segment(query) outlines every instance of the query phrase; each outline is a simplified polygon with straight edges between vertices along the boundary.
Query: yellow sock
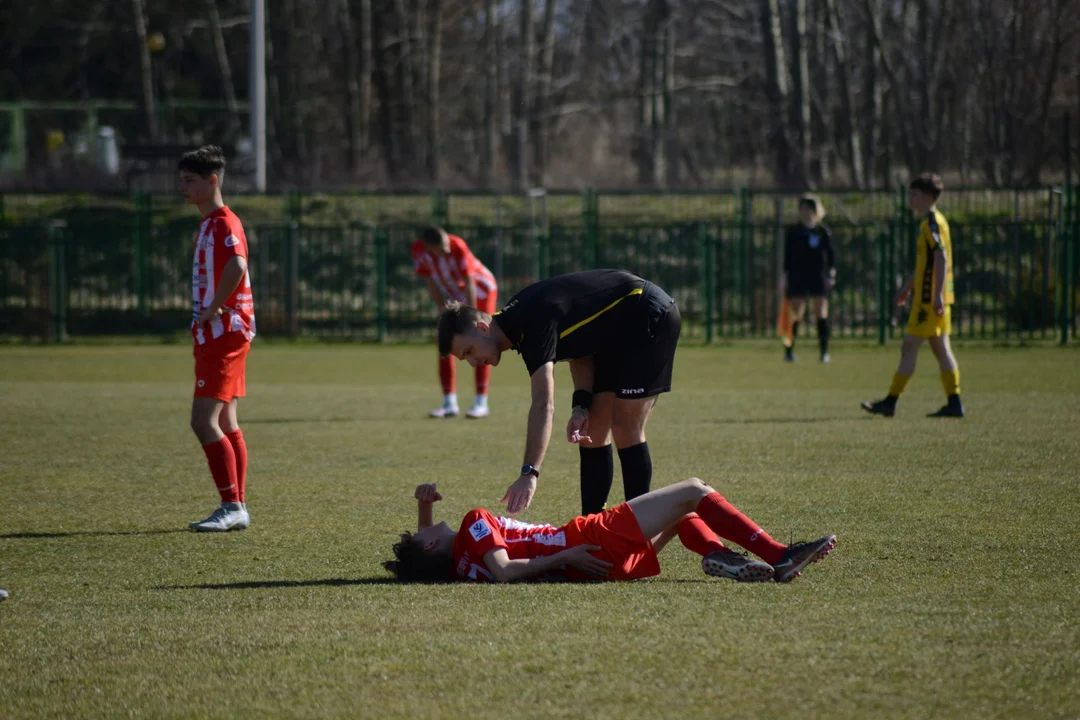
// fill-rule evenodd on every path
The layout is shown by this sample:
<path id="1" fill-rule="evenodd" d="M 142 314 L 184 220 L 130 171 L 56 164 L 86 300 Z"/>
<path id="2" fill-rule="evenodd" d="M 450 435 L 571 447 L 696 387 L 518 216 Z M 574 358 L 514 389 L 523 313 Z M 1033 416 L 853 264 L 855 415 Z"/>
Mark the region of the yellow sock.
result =
<path id="1" fill-rule="evenodd" d="M 903 393 L 911 377 L 899 373 L 895 373 L 887 395 L 898 398 Z"/>
<path id="2" fill-rule="evenodd" d="M 949 396 L 960 393 L 960 374 L 959 370 L 945 372 L 941 372 L 940 377 L 946 395 Z"/>

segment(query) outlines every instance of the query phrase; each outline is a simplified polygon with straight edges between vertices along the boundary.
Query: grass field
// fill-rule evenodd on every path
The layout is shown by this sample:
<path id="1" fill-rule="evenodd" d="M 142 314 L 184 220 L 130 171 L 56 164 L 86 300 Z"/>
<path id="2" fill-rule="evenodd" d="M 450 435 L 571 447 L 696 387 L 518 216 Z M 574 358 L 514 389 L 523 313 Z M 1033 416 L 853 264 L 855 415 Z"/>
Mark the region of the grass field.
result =
<path id="1" fill-rule="evenodd" d="M 828 367 L 813 362 L 806 342 L 801 364 L 786 367 L 772 344 L 680 349 L 673 394 L 663 397 L 649 426 L 656 487 L 695 475 L 711 483 L 781 540 L 838 534 L 835 553 L 790 585 L 738 585 L 704 577 L 695 557 L 674 542 L 661 556 L 662 577 L 624 585 L 402 586 L 389 583 L 380 567 L 396 534 L 416 522 L 411 490 L 418 482 L 437 482 L 446 499 L 435 511 L 452 522 L 477 504 L 493 509 L 520 465 L 527 394 L 527 376 L 515 355 L 494 372 L 491 420 L 438 422 L 423 417 L 439 398 L 431 347 L 295 346 L 260 343 L 252 352 L 241 418 L 251 455 L 249 490 L 252 529 L 223 536 L 190 534 L 185 525 L 212 510 L 216 497 L 187 420 L 191 382 L 190 349 L 180 346 L 0 347 L 0 585 L 13 593 L 0 607 L 0 717 L 572 717 L 1075 718 L 1080 716 L 1080 573 L 1074 557 L 1080 536 L 1080 360 L 1077 349 L 958 346 L 969 418 L 959 422 L 924 419 L 942 400 L 935 366 L 927 350 L 895 420 L 864 417 L 856 403 L 884 393 L 899 350 L 839 344 Z M 576 450 L 555 438 L 528 521 L 563 522 L 578 508 Z M 556 437 L 567 416 L 569 377 L 560 367 Z"/>

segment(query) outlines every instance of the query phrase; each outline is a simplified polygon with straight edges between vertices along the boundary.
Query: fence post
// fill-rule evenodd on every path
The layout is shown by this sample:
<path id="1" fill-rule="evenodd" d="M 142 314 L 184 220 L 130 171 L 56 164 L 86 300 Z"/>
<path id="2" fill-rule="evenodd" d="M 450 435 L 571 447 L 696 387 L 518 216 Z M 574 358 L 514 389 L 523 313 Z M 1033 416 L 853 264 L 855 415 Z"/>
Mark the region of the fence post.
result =
<path id="1" fill-rule="evenodd" d="M 302 220 L 302 195 L 295 189 L 289 189 L 285 196 L 285 222 L 288 224 L 299 224 Z"/>
<path id="2" fill-rule="evenodd" d="M 67 224 L 65 220 L 53 220 L 49 227 L 49 251 L 50 305 L 52 339 L 56 342 L 65 342 L 69 339 L 67 333 L 66 320 L 67 280 L 65 261 L 65 242 L 64 234 Z"/>
<path id="3" fill-rule="evenodd" d="M 285 224 L 285 315 L 287 334 L 291 337 L 297 337 L 299 333 L 298 300 L 299 268 L 299 251 L 298 244 L 299 224 L 293 220 Z"/>
<path id="4" fill-rule="evenodd" d="M 587 265 L 590 270 L 598 267 L 598 253 L 599 227 L 598 208 L 596 192 L 590 186 L 582 192 L 582 212 L 586 233 L 586 253 Z"/>
<path id="5" fill-rule="evenodd" d="M 1061 345 L 1067 345 L 1069 341 L 1069 335 L 1074 302 L 1070 282 L 1073 269 L 1073 247 L 1076 228 L 1074 207 L 1075 201 L 1074 190 L 1071 183 L 1066 185 L 1063 199 L 1064 213 L 1064 221 L 1061 234 L 1061 245 L 1059 269 L 1059 284 L 1061 288 L 1060 319 Z"/>
<path id="6" fill-rule="evenodd" d="M 715 296 L 715 245 L 704 222 L 698 222 L 698 236 L 703 258 L 703 285 L 705 304 L 705 335 L 707 344 L 712 344 L 714 337 Z"/>
<path id="7" fill-rule="evenodd" d="M 442 227 L 448 224 L 449 214 L 449 200 L 447 195 L 441 190 L 432 190 L 430 194 L 430 200 L 432 224 Z"/>
<path id="8" fill-rule="evenodd" d="M 149 305 L 147 301 L 150 284 L 147 255 L 152 225 L 152 201 L 150 196 L 147 192 L 140 190 L 135 195 L 134 269 L 138 312 L 145 317 L 149 315 Z"/>
<path id="9" fill-rule="evenodd" d="M 885 346 L 888 322 L 892 311 L 889 295 L 889 290 L 887 254 L 887 245 L 894 230 L 895 220 L 889 222 L 889 232 L 882 232 L 877 234 L 877 261 L 878 321 L 878 339 L 879 345 Z"/>
<path id="10" fill-rule="evenodd" d="M 503 206 L 501 194 L 496 196 L 495 201 L 496 227 L 495 225 L 495 249 L 494 272 L 497 284 L 501 286 L 504 279 L 503 256 Z"/>
<path id="11" fill-rule="evenodd" d="M 387 294 L 388 250 L 388 238 L 384 229 L 378 229 L 375 234 L 377 273 L 377 326 L 378 340 L 381 344 L 386 341 L 388 319 Z"/>

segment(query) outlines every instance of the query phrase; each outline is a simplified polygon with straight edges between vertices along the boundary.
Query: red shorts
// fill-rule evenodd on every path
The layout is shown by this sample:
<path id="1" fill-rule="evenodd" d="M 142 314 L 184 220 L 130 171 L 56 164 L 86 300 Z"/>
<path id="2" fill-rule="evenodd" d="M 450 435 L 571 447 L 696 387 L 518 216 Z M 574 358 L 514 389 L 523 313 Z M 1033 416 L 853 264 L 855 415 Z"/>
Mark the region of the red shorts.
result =
<path id="1" fill-rule="evenodd" d="M 650 539 L 645 538 L 630 505 L 624 503 L 601 513 L 577 517 L 566 526 L 568 548 L 586 543 L 603 548 L 593 553 L 596 557 L 613 564 L 606 579 L 610 581 L 626 581 L 651 577 L 661 574 L 657 556 Z M 567 577 L 572 580 L 592 579 L 572 568 L 568 568 Z"/>
<path id="2" fill-rule="evenodd" d="M 196 344 L 194 350 L 196 383 L 193 397 L 218 399 L 226 403 L 235 398 L 244 397 L 246 393 L 245 369 L 250 343 L 241 332 L 228 332 L 221 337 L 201 345 Z"/>

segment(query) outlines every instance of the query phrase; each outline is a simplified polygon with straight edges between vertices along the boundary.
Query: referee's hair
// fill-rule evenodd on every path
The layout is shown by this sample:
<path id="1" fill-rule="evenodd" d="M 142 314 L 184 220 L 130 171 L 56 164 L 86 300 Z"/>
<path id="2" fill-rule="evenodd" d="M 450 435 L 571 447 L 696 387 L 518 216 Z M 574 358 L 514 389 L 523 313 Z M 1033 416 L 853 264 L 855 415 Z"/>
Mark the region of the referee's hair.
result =
<path id="1" fill-rule="evenodd" d="M 483 320 L 483 316 L 477 309 L 456 301 L 448 301 L 439 319 L 437 328 L 438 348 L 439 353 L 443 358 L 450 355 L 453 338 L 457 335 L 465 333 L 472 329 L 479 321 Z"/>
<path id="2" fill-rule="evenodd" d="M 826 214 L 825 207 L 817 195 L 810 193 L 806 193 L 799 197 L 799 207 L 805 206 L 810 208 L 815 214 L 818 221 L 822 220 Z"/>

